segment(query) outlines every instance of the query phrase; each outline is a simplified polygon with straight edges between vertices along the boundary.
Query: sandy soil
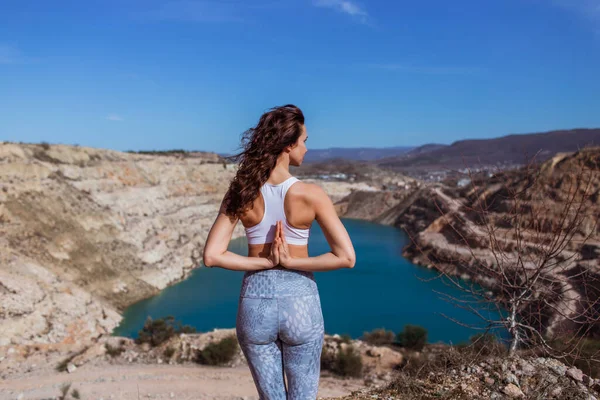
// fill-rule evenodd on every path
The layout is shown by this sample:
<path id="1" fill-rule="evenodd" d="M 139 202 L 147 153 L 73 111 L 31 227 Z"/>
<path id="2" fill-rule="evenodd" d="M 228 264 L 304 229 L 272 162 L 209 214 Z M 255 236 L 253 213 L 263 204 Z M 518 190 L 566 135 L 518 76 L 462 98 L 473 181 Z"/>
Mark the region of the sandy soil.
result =
<path id="1" fill-rule="evenodd" d="M 16 399 L 27 400 L 53 398 L 61 393 L 60 389 L 63 384 L 72 383 L 71 390 L 78 389 L 81 399 L 108 400 L 167 399 L 190 400 L 219 399 L 254 400 L 258 397 L 251 375 L 246 365 L 230 368 L 207 367 L 203 366 L 157 365 L 88 365 L 82 366 L 72 373 L 58 373 L 46 371 L 34 372 L 15 378 L 9 378 L 0 382 L 0 400 Z M 365 386 L 360 380 L 343 380 L 323 375 L 320 382 L 319 397 L 334 397 L 348 394 Z"/>

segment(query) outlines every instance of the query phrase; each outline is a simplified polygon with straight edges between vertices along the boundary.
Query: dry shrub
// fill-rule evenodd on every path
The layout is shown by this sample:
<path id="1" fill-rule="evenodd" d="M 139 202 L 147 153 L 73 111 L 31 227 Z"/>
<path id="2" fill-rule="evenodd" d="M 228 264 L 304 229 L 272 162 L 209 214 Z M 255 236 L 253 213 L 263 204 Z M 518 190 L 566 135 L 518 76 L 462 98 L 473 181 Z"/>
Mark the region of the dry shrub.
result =
<path id="1" fill-rule="evenodd" d="M 166 318 L 153 320 L 149 316 L 145 322 L 143 329 L 138 332 L 138 336 L 135 340 L 136 344 L 148 343 L 152 346 L 155 347 L 165 342 L 175 335 L 182 333 L 195 333 L 196 329 L 188 325 L 182 327 L 180 322 L 176 322 L 173 316 L 167 316 Z"/>
<path id="2" fill-rule="evenodd" d="M 196 362 L 207 365 L 222 365 L 226 364 L 232 360 L 238 350 L 238 343 L 237 338 L 233 335 L 224 338 L 218 342 L 209 343 L 204 349 L 198 351 L 196 355 Z"/>
<path id="3" fill-rule="evenodd" d="M 469 352 L 475 355 L 484 356 L 495 356 L 502 357 L 507 355 L 508 348 L 494 335 L 490 333 L 481 333 L 470 337 L 469 344 L 460 344 L 455 347 L 459 348 L 464 353 Z"/>
<path id="4" fill-rule="evenodd" d="M 112 357 L 114 357 L 118 356 L 123 352 L 125 351 L 125 348 L 120 346 L 112 346 L 108 343 L 105 343 L 106 352 Z"/>
<path id="5" fill-rule="evenodd" d="M 420 326 L 407 324 L 402 332 L 398 333 L 398 341 L 400 345 L 408 349 L 419 351 L 421 351 L 427 342 L 427 336 L 428 334 L 426 329 Z"/>
<path id="6" fill-rule="evenodd" d="M 394 332 L 380 328 L 381 329 L 376 329 L 370 332 L 364 332 L 362 340 L 372 345 L 376 345 L 378 346 L 390 344 L 394 343 L 395 336 Z"/>
<path id="7" fill-rule="evenodd" d="M 363 369 L 362 359 L 359 352 L 351 345 L 344 347 L 343 349 L 340 345 L 337 352 L 333 353 L 325 350 L 325 348 L 322 349 L 321 358 L 321 369 L 330 371 L 340 376 L 349 377 L 362 377 Z"/>
<path id="8" fill-rule="evenodd" d="M 362 377 L 363 368 L 362 359 L 359 352 L 352 346 L 347 346 L 345 349 L 341 348 L 338 352 L 334 363 L 334 367 L 333 372 L 341 376 L 358 377 Z"/>

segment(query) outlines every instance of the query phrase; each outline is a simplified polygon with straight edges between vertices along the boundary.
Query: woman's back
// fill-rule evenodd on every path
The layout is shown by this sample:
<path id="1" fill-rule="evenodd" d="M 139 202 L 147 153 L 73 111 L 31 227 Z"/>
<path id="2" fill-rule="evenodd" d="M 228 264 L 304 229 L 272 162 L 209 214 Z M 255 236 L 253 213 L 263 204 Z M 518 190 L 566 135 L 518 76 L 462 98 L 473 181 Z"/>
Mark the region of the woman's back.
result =
<path id="1" fill-rule="evenodd" d="M 240 219 L 245 228 L 248 244 L 248 254 L 252 257 L 267 257 L 270 252 L 270 248 L 273 241 L 277 221 L 281 220 L 283 232 L 290 248 L 290 254 L 294 257 L 308 257 L 308 239 L 312 223 L 315 219 L 315 213 L 310 199 L 311 184 L 307 184 L 295 177 L 291 176 L 276 184 L 267 182 L 261 186 L 259 196 L 254 200 L 253 207 Z"/>
<path id="2" fill-rule="evenodd" d="M 310 226 L 314 220 L 314 214 L 302 191 L 302 182 L 297 178 L 292 176 L 277 184 L 265 183 L 260 189 L 260 194 L 250 215 L 241 219 L 245 228 L 249 249 L 249 256 L 261 256 L 268 255 L 275 235 L 277 221 L 282 221 L 282 229 L 290 248 L 290 253 L 297 257 L 306 257 L 310 230 Z M 241 292 L 242 297 L 268 298 L 314 295 L 319 293 L 312 272 L 305 272 L 286 269 L 282 267 L 262 271 L 247 272 L 244 277 Z"/>
<path id="3" fill-rule="evenodd" d="M 289 188 L 300 180 L 294 177 L 290 177 L 280 183 L 276 184 L 265 183 L 260 189 L 263 205 L 263 210 L 261 220 L 256 224 L 245 228 L 249 244 L 261 244 L 272 243 L 274 240 L 277 221 L 282 221 L 283 232 L 289 244 L 300 245 L 308 245 L 309 228 L 297 227 L 288 222 L 285 210 L 285 200 Z M 293 205 L 289 204 L 290 212 L 299 206 Z"/>

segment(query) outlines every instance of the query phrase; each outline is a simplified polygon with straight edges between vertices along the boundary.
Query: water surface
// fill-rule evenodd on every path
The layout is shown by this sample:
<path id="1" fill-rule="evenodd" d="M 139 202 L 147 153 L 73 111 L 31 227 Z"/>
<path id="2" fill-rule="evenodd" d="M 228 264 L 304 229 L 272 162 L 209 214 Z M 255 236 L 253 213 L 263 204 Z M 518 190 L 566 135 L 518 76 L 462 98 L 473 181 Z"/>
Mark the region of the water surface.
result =
<path id="1" fill-rule="evenodd" d="M 315 273 L 322 304 L 326 333 L 348 334 L 355 338 L 367 331 L 382 327 L 397 332 L 402 330 L 405 324 L 421 325 L 428 329 L 430 342 L 459 343 L 477 332 L 457 324 L 441 315 L 445 314 L 466 323 L 479 323 L 478 319 L 472 314 L 441 299 L 433 290 L 459 295 L 458 291 L 452 290 L 440 280 L 425 282 L 417 278 L 431 278 L 437 276 L 434 271 L 414 265 L 400 254 L 409 239 L 401 229 L 360 220 L 342 219 L 355 247 L 357 259 L 355 268 Z M 231 328 L 235 326 L 238 299 L 243 272 L 201 267 L 193 271 L 188 279 L 165 289 L 158 295 L 132 305 L 125 312 L 123 322 L 112 334 L 136 338 L 147 316 L 157 319 L 171 314 L 185 325 L 192 325 L 199 331 L 207 331 L 217 328 Z M 317 222 L 312 226 L 308 252 L 313 256 L 329 251 L 329 247 Z M 243 255 L 247 255 L 247 243 L 244 237 L 231 241 L 229 250 Z"/>

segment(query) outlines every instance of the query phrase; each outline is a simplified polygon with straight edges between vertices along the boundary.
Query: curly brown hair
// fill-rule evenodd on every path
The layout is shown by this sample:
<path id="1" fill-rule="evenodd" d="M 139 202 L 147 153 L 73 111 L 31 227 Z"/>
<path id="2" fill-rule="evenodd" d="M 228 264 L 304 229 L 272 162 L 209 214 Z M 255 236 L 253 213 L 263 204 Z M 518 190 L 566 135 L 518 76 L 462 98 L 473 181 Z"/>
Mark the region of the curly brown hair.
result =
<path id="1" fill-rule="evenodd" d="M 228 158 L 240 162 L 236 175 L 232 180 L 225 198 L 225 213 L 231 217 L 241 217 L 248 209 L 252 209 L 254 201 L 258 196 L 260 187 L 267 181 L 272 171 L 275 167 L 278 156 L 284 151 L 286 147 L 294 145 L 302 133 L 302 128 L 305 120 L 302 111 L 295 105 L 290 104 L 272 108 L 261 116 L 257 125 L 245 131 L 241 139 L 243 151 Z"/>

